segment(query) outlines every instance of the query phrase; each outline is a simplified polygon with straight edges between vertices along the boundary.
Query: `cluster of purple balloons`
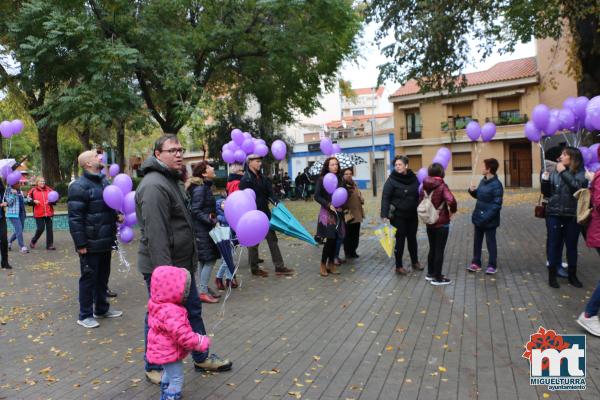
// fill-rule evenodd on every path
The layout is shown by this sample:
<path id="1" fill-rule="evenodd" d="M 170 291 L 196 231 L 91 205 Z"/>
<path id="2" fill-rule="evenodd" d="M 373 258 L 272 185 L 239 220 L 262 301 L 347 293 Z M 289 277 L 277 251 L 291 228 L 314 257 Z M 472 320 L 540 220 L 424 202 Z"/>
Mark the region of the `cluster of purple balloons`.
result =
<path id="1" fill-rule="evenodd" d="M 22 132 L 25 126 L 22 120 L 16 119 L 11 121 L 4 121 L 0 123 L 0 134 L 5 138 L 9 138 Z"/>
<path id="2" fill-rule="evenodd" d="M 585 167 L 592 172 L 596 172 L 600 170 L 600 161 L 598 155 L 598 149 L 600 146 L 600 144 L 597 143 L 589 147 L 583 146 L 579 147 L 580 152 L 581 151 L 584 162 Z"/>
<path id="3" fill-rule="evenodd" d="M 124 214 L 124 221 L 119 228 L 119 238 L 121 242 L 128 243 L 132 241 L 134 237 L 134 232 L 132 227 L 137 224 L 137 219 L 135 211 L 135 191 L 133 191 L 133 183 L 130 177 L 125 174 L 119 174 L 114 177 L 111 185 L 105 186 L 103 193 L 103 198 L 106 204 L 111 208 Z"/>
<path id="4" fill-rule="evenodd" d="M 338 208 L 344 205 L 348 198 L 348 193 L 346 189 L 342 187 L 338 187 L 338 179 L 336 175 L 332 173 L 327 173 L 323 179 L 323 185 L 325 189 L 331 196 L 331 203 L 334 207 Z"/>
<path id="5" fill-rule="evenodd" d="M 261 157 L 265 157 L 269 152 L 269 148 L 264 140 L 259 138 L 253 138 L 249 132 L 243 132 L 239 129 L 236 128 L 231 131 L 231 141 L 230 141 L 222 146 L 222 158 L 226 163 L 230 164 L 235 162 L 242 163 L 246 160 L 247 155 L 251 154 L 255 154 Z M 283 160 L 285 157 L 287 152 L 287 148 L 285 144 L 282 140 L 275 140 L 271 145 L 271 151 L 275 160 Z"/>
<path id="6" fill-rule="evenodd" d="M 110 177 L 114 177 L 118 175 L 120 172 L 120 166 L 117 164 L 111 164 L 108 170 L 108 173 Z"/>
<path id="7" fill-rule="evenodd" d="M 437 163 L 441 165 L 444 169 L 448 169 L 447 168 L 451 159 L 452 155 L 451 151 L 446 147 L 441 147 L 437 152 L 435 156 L 432 161 L 432 164 Z M 428 175 L 428 169 L 425 167 L 423 167 L 418 170 L 416 175 L 419 183 L 419 191 L 421 191 L 423 182 Z"/>
<path id="8" fill-rule="evenodd" d="M 343 152 L 342 151 L 341 147 L 338 143 L 333 143 L 330 138 L 322 138 L 320 142 L 320 149 L 323 154 L 327 156 L 331 156 L 335 154 Z"/>
<path id="9" fill-rule="evenodd" d="M 227 221 L 231 228 L 236 232 L 239 243 L 243 246 L 251 247 L 260 243 L 266 236 L 269 230 L 269 219 L 265 213 L 257 209 L 256 202 L 256 193 L 251 189 L 237 190 L 226 198 L 224 211 Z"/>
<path id="10" fill-rule="evenodd" d="M 483 142 L 488 142 L 492 140 L 496 133 L 496 125 L 492 122 L 488 122 L 483 125 L 483 127 L 480 127 L 479 123 L 475 121 L 470 121 L 466 127 L 466 135 L 473 141 L 477 141 L 480 137 Z"/>

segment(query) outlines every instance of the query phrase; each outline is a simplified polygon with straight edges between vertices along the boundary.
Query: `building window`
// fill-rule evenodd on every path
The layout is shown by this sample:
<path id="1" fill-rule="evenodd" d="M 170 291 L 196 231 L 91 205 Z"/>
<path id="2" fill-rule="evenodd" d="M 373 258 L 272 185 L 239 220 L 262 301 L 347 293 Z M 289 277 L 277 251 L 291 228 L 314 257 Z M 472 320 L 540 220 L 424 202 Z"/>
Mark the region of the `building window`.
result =
<path id="1" fill-rule="evenodd" d="M 452 154 L 452 159 L 453 171 L 471 171 L 472 167 L 471 152 L 456 152 Z"/>
<path id="2" fill-rule="evenodd" d="M 409 165 L 410 169 L 414 171 L 418 171 L 423 166 L 422 163 L 422 155 L 406 155 L 409 159 Z"/>
<path id="3" fill-rule="evenodd" d="M 359 109 L 357 110 L 352 110 L 352 116 L 361 116 L 365 115 L 365 110 L 363 109 Z"/>
<path id="4" fill-rule="evenodd" d="M 421 131 L 421 120 L 420 113 L 417 111 L 406 112 L 406 124 L 407 132 L 409 136 L 414 135 L 420 135 Z"/>

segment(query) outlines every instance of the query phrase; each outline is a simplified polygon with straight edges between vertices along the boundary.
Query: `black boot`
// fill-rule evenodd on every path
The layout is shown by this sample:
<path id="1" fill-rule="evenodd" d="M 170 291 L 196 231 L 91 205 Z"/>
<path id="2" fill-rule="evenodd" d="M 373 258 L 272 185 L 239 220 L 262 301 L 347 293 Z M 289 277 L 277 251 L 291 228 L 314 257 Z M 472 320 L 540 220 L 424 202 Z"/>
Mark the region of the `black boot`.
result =
<path id="1" fill-rule="evenodd" d="M 549 279 L 549 286 L 553 288 L 560 288 L 560 286 L 557 280 L 557 270 L 555 266 L 550 266 L 548 267 Z"/>
<path id="2" fill-rule="evenodd" d="M 578 288 L 582 288 L 583 286 L 581 282 L 578 279 L 576 275 L 577 267 L 575 266 L 569 266 L 568 269 L 568 280 L 571 285 Z"/>

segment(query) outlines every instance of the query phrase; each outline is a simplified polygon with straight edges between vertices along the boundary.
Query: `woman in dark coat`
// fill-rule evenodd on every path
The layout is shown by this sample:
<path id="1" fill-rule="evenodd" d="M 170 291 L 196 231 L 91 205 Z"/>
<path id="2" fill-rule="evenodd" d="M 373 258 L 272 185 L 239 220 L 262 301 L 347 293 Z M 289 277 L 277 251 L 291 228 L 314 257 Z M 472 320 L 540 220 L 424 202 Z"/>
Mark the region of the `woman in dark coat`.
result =
<path id="1" fill-rule="evenodd" d="M 364 204 L 364 199 L 361 192 L 353 178 L 353 172 L 352 168 L 347 168 L 343 174 L 343 178 L 345 186 L 348 192 L 348 199 L 346 205 L 345 216 L 346 228 L 347 230 L 343 245 L 346 258 L 358 258 L 357 249 L 359 244 L 360 230 L 361 224 L 364 218 L 365 214 L 363 206 Z"/>
<path id="2" fill-rule="evenodd" d="M 405 241 L 408 242 L 408 248 L 413 269 L 419 270 L 423 269 L 418 259 L 418 250 L 417 237 L 418 222 L 417 209 L 419 202 L 419 192 L 418 194 L 419 183 L 417 178 L 413 171 L 408 168 L 409 159 L 404 156 L 396 156 L 393 162 L 393 170 L 384 185 L 381 203 L 381 217 L 385 222 L 389 219 L 391 223 L 396 229 L 395 259 L 396 273 L 404 275 L 408 273 L 407 269 L 403 267 L 403 258 Z"/>
<path id="3" fill-rule="evenodd" d="M 214 168 L 203 160 L 193 167 L 192 177 L 188 182 L 188 189 L 191 199 L 191 211 L 194 222 L 194 231 L 199 263 L 199 294 L 201 302 L 210 303 L 214 303 L 218 302 L 218 296 L 216 292 L 211 290 L 208 286 L 210 280 L 212 269 L 220 255 L 217 247 L 208 233 L 213 229 L 217 222 L 216 203 L 212 190 L 212 181 L 215 177 Z"/>
<path id="4" fill-rule="evenodd" d="M 503 186 L 496 174 L 499 164 L 496 159 L 492 158 L 484 160 L 483 178 L 478 187 L 472 186 L 468 190 L 470 195 L 477 200 L 475 208 L 472 215 L 472 222 L 474 226 L 474 243 L 473 258 L 471 264 L 467 269 L 472 272 L 479 272 L 482 268 L 482 263 L 481 259 L 483 240 L 485 235 L 489 256 L 488 266 L 486 270 L 486 274 L 495 274 L 497 269 L 497 252 L 496 231 L 500 223 L 500 212 L 502 207 L 503 197 Z"/>
<path id="5" fill-rule="evenodd" d="M 339 238 L 344 238 L 345 234 L 345 224 L 344 220 L 343 209 L 334 207 L 331 203 L 331 195 L 326 190 L 323 184 L 323 179 L 327 173 L 332 173 L 338 177 L 338 187 L 342 187 L 342 183 L 339 166 L 339 161 L 334 157 L 329 157 L 324 163 L 315 190 L 314 198 L 321 206 L 318 217 L 317 236 L 325 239 L 320 266 L 320 276 L 328 276 L 329 273 L 334 274 L 339 274 L 336 268 L 335 260 L 336 242 Z"/>
<path id="6" fill-rule="evenodd" d="M 566 147 L 563 151 L 556 166 L 556 170 L 550 174 L 546 172 L 543 174 L 541 187 L 543 195 L 549 199 L 546 208 L 546 220 L 548 236 L 549 276 L 549 285 L 554 288 L 560 288 L 557 279 L 557 271 L 561 263 L 563 242 L 567 249 L 568 275 L 569 284 L 581 289 L 582 285 L 576 276 L 577 266 L 577 253 L 578 239 L 581 232 L 581 226 L 576 222 L 577 201 L 573 195 L 577 191 L 582 188 L 587 188 L 582 156 L 578 148 Z"/>

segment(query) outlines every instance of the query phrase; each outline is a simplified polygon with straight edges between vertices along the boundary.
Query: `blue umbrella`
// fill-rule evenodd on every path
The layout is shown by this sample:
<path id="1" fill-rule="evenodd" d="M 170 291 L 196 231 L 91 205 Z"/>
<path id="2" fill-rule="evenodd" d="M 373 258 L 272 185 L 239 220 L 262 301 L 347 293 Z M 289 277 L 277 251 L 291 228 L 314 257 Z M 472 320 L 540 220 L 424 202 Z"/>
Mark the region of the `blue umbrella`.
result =
<path id="1" fill-rule="evenodd" d="M 313 245 L 317 245 L 316 241 L 285 206 L 281 201 L 272 211 L 272 215 L 270 221 L 270 227 L 274 230 L 309 243 Z"/>
<path id="2" fill-rule="evenodd" d="M 234 243 L 232 237 L 232 233 L 231 228 L 221 226 L 217 226 L 211 230 L 209 234 L 215 243 L 232 276 L 235 272 L 236 266 L 233 257 L 233 249 Z"/>

